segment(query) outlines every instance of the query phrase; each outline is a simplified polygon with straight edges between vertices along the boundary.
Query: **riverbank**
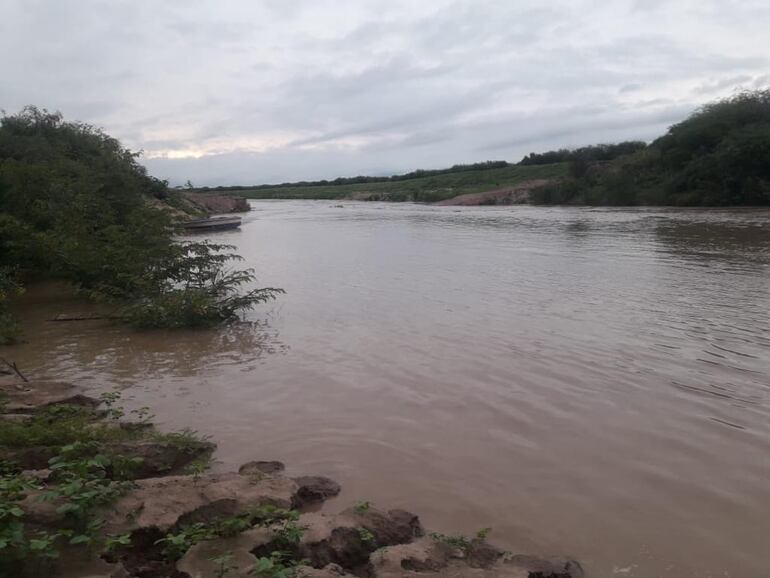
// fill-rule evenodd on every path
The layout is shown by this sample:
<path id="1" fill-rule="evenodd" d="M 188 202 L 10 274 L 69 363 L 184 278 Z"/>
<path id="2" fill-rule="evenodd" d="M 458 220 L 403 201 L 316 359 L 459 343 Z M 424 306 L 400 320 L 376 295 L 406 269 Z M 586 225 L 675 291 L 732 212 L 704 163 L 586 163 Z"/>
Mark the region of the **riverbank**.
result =
<path id="1" fill-rule="evenodd" d="M 341 492 L 337 482 L 322 476 L 287 477 L 280 461 L 250 461 L 231 473 L 206 473 L 206 465 L 216 445 L 190 431 L 163 434 L 154 428 L 147 409 L 125 414 L 114 391 L 95 399 L 74 384 L 40 380 L 7 371 L 0 378 L 0 454 L 3 466 L 0 511 L 0 549 L 4 550 L 0 570 L 7 576 L 59 576 L 64 578 L 173 576 L 177 578 L 242 577 L 306 577 L 365 576 L 383 578 L 426 576 L 520 578 L 583 578 L 580 563 L 564 558 L 542 558 L 512 553 L 489 544 L 487 528 L 470 537 L 425 532 L 417 515 L 403 510 L 380 510 L 366 501 L 335 514 L 320 513 L 317 506 Z"/>
<path id="2" fill-rule="evenodd" d="M 556 163 L 549 165 L 527 166 L 513 165 L 494 168 L 483 168 L 423 176 L 417 175 L 413 177 L 383 182 L 379 181 L 336 184 L 300 183 L 273 186 L 212 188 L 195 191 L 203 194 L 223 194 L 238 195 L 251 199 L 289 199 L 354 200 L 433 203 L 465 195 L 515 189 L 528 182 L 537 181 L 549 182 L 566 174 L 566 163 Z"/>

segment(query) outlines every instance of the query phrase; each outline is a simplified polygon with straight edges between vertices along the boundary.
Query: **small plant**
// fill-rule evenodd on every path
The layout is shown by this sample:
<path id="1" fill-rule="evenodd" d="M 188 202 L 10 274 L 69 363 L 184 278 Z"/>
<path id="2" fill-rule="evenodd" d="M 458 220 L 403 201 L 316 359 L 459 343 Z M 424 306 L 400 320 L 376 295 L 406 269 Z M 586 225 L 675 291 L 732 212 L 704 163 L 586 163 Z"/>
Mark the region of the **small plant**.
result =
<path id="1" fill-rule="evenodd" d="M 295 578 L 297 575 L 297 569 L 294 563 L 284 561 L 285 556 L 282 552 L 274 551 L 269 558 L 263 557 L 258 558 L 253 568 L 250 572 L 250 576 L 257 578 Z"/>
<path id="2" fill-rule="evenodd" d="M 169 560 L 178 560 L 193 546 L 199 542 L 212 539 L 217 537 L 215 529 L 203 523 L 197 523 L 181 528 L 177 533 L 169 533 L 163 538 L 156 541 L 155 544 L 162 545 L 164 557 Z"/>
<path id="3" fill-rule="evenodd" d="M 281 528 L 276 533 L 276 544 L 289 549 L 299 544 L 306 528 L 297 524 L 295 520 L 286 520 Z"/>
<path id="4" fill-rule="evenodd" d="M 112 464 L 111 458 L 98 452 L 97 442 L 77 442 L 62 448 L 59 455 L 48 461 L 52 480 L 56 483 L 41 496 L 43 500 L 61 503 L 55 511 L 65 517 L 69 527 L 62 534 L 70 538 L 69 543 L 74 545 L 81 544 L 90 545 L 94 543 L 100 532 L 103 520 L 91 517 L 95 508 L 115 500 L 131 487 L 131 483 L 109 479 L 107 473 Z"/>
<path id="5" fill-rule="evenodd" d="M 207 470 L 209 466 L 209 462 L 206 460 L 195 460 L 187 465 L 184 470 L 185 473 L 193 476 L 193 484 L 196 485 L 200 479 L 203 473 Z"/>
<path id="6" fill-rule="evenodd" d="M 375 544 L 375 537 L 373 533 L 369 530 L 362 527 L 357 528 L 359 536 L 362 542 L 369 544 Z"/>
<path id="7" fill-rule="evenodd" d="M 483 528 L 476 532 L 472 539 L 460 534 L 454 535 L 447 535 L 439 533 L 431 533 L 430 536 L 433 540 L 454 550 L 459 550 L 465 554 L 475 546 L 476 546 L 485 540 L 493 529 L 489 528 Z"/>
<path id="8" fill-rule="evenodd" d="M 120 399 L 122 394 L 118 391 L 114 390 L 113 391 L 100 394 L 100 400 L 106 407 L 106 414 L 108 418 L 118 421 L 126 414 L 122 407 L 117 406 L 117 403 Z"/>
<path id="9" fill-rule="evenodd" d="M 118 535 L 109 535 L 105 538 L 104 543 L 103 552 L 106 554 L 114 554 L 120 550 L 131 546 L 131 534 L 129 533 Z"/>
<path id="10" fill-rule="evenodd" d="M 219 556 L 210 559 L 217 567 L 215 571 L 215 578 L 223 578 L 233 570 L 237 569 L 237 565 L 233 561 L 233 556 L 230 551 Z"/>
<path id="11" fill-rule="evenodd" d="M 157 433 L 151 437 L 156 441 L 166 443 L 187 454 L 195 454 L 202 451 L 213 449 L 213 445 L 206 436 L 202 436 L 196 431 L 189 428 L 185 428 L 178 432 L 164 433 L 163 434 Z"/>
<path id="12" fill-rule="evenodd" d="M 355 512 L 359 514 L 365 514 L 370 509 L 371 505 L 369 501 L 357 501 L 354 507 Z"/>

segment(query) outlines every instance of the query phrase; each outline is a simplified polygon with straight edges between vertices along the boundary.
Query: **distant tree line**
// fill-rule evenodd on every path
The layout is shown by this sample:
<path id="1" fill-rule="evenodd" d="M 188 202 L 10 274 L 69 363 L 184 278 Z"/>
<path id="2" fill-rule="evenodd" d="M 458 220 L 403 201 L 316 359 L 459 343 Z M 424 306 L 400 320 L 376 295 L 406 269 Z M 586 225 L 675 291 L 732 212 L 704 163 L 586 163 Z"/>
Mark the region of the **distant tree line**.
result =
<path id="1" fill-rule="evenodd" d="M 534 165 L 541 165 L 568 162 L 590 163 L 613 160 L 621 156 L 627 155 L 645 149 L 648 145 L 643 141 L 625 141 L 618 143 L 586 146 L 574 149 L 562 149 L 549 151 L 542 153 L 531 153 L 523 158 L 518 164 L 523 166 Z"/>
<path id="2" fill-rule="evenodd" d="M 202 187 L 197 190 L 223 192 L 243 190 L 245 189 L 252 190 L 297 187 L 330 186 L 341 185 L 395 182 L 454 173 L 504 168 L 512 166 L 509 162 L 501 161 L 487 161 L 469 164 L 457 164 L 445 169 L 427 170 L 417 170 L 402 174 L 389 176 L 365 176 L 341 177 L 331 180 L 288 182 L 277 184 L 220 186 L 214 187 Z"/>
<path id="3" fill-rule="evenodd" d="M 647 146 L 621 154 L 608 162 L 603 158 L 586 159 L 579 157 L 570 159 L 570 175 L 534 192 L 532 198 L 534 202 L 552 204 L 636 205 L 723 206 L 751 205 L 762 206 L 770 205 L 770 89 L 743 92 L 700 108 L 683 121 L 670 127 L 666 133 Z"/>

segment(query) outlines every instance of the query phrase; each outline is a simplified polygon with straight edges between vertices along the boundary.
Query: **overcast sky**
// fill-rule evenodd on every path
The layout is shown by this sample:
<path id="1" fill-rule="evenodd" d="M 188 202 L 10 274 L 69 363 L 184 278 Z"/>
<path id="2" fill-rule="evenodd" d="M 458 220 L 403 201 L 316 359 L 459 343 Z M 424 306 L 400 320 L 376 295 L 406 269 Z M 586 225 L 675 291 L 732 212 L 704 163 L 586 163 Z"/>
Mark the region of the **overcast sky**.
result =
<path id="1" fill-rule="evenodd" d="M 0 0 L 0 108 L 11 114 L 27 104 L 63 111 L 66 117 L 99 125 L 130 148 L 144 151 L 144 161 L 152 174 L 179 184 L 189 178 L 197 185 L 276 182 L 360 174 L 383 174 L 485 160 L 517 160 L 530 151 L 634 138 L 651 139 L 703 102 L 746 88 L 770 86 L 770 0 L 568 0 L 562 1 L 418 0 Z"/>

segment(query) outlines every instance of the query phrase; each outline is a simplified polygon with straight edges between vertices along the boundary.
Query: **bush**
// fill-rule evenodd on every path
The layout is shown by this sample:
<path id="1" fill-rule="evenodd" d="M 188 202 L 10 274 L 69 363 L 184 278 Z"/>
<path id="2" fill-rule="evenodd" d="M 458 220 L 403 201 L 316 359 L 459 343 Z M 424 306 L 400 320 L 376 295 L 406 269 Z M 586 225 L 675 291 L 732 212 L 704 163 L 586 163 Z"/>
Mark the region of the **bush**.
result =
<path id="1" fill-rule="evenodd" d="M 157 199 L 169 199 L 167 183 L 149 176 L 138 162 L 138 155 L 122 147 L 119 142 L 89 124 L 65 122 L 61 115 L 29 106 L 16 115 L 0 118 L 0 266 L 34 273 L 39 276 L 64 279 L 92 298 L 120 303 L 125 318 L 139 325 L 173 327 L 207 325 L 234 317 L 238 311 L 267 300 L 281 292 L 275 289 L 254 289 L 241 295 L 237 288 L 254 280 L 253 271 L 231 271 L 224 268 L 236 255 L 221 253 L 222 247 L 205 243 L 175 243 L 175 227 L 169 212 L 159 209 Z M 7 311 L 8 292 L 4 290 L 0 276 L 0 343 L 10 340 L 17 329 Z"/>
<path id="2" fill-rule="evenodd" d="M 579 202 L 590 204 L 609 204 L 630 205 L 639 204 L 723 206 L 730 205 L 770 205 L 770 89 L 741 93 L 698 109 L 685 120 L 670 127 L 666 134 L 656 140 L 648 147 L 635 150 L 629 146 L 625 153 L 609 163 L 591 147 L 564 153 L 574 155 L 570 168 L 571 178 L 534 196 L 542 203 Z M 523 164 L 538 163 L 539 155 L 531 155 L 523 160 Z"/>

